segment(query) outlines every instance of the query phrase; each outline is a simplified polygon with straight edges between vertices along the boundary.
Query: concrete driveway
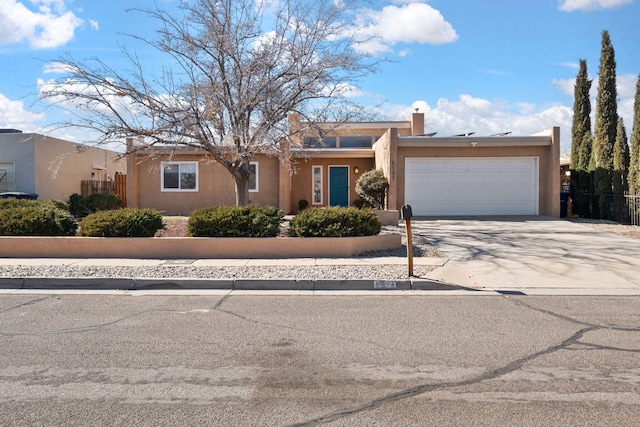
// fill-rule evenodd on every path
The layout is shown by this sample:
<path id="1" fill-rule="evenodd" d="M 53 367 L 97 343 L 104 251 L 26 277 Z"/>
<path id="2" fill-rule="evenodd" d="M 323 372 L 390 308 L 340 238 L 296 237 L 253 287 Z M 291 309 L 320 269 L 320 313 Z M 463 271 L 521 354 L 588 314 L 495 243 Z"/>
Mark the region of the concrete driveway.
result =
<path id="1" fill-rule="evenodd" d="M 413 234 L 425 236 L 449 257 L 449 261 L 442 267 L 430 273 L 428 278 L 462 286 L 482 289 L 519 291 L 525 293 L 576 293 L 618 295 L 640 294 L 640 241 L 601 232 L 587 226 L 555 218 L 534 216 L 528 217 L 485 217 L 412 219 Z"/>

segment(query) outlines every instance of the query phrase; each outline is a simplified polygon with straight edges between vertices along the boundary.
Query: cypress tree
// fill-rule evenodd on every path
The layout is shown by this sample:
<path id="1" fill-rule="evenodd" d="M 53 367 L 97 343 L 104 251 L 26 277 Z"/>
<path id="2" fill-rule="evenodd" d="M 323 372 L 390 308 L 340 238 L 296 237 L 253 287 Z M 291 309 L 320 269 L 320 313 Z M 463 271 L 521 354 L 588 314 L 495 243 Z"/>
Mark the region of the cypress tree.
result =
<path id="1" fill-rule="evenodd" d="M 622 118 L 619 118 L 617 128 L 617 135 L 614 148 L 613 159 L 612 188 L 614 195 L 614 210 L 615 220 L 621 222 L 624 220 L 624 208 L 625 204 L 623 195 L 628 191 L 628 173 L 630 157 L 628 142 L 626 131 Z"/>
<path id="2" fill-rule="evenodd" d="M 640 75 L 637 82 L 634 104 L 634 112 L 633 125 L 631 139 L 630 161 L 628 177 L 629 192 L 632 194 L 636 194 L 640 195 Z"/>
<path id="3" fill-rule="evenodd" d="M 589 185 L 590 181 L 588 172 L 591 153 L 591 104 L 589 94 L 592 82 L 588 77 L 586 60 L 581 59 L 579 71 L 576 80 L 574 88 L 574 109 L 572 128 L 572 141 L 570 166 L 571 174 L 571 198 L 573 202 L 573 213 L 585 217 L 589 217 L 588 199 L 584 195 L 590 191 Z"/>
<path id="4" fill-rule="evenodd" d="M 618 118 L 617 107 L 616 72 L 615 53 L 607 31 L 602 32 L 602 44 L 599 73 L 599 81 L 596 105 L 596 118 L 595 131 L 592 149 L 592 155 L 594 162 L 594 184 L 595 194 L 600 218 L 611 218 L 610 201 L 607 196 L 612 190 L 613 154 L 617 131 Z"/>

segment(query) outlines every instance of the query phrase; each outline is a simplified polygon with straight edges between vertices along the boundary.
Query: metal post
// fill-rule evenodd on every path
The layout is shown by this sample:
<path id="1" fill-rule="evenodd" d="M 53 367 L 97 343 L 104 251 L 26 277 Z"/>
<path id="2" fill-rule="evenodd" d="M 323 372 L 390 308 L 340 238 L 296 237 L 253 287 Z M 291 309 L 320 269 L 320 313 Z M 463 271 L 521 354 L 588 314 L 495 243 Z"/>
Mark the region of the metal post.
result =
<path id="1" fill-rule="evenodd" d="M 407 236 L 407 246 L 408 268 L 408 276 L 411 277 L 413 276 L 413 258 L 412 241 L 411 222 L 411 218 L 406 218 L 405 221 Z"/>

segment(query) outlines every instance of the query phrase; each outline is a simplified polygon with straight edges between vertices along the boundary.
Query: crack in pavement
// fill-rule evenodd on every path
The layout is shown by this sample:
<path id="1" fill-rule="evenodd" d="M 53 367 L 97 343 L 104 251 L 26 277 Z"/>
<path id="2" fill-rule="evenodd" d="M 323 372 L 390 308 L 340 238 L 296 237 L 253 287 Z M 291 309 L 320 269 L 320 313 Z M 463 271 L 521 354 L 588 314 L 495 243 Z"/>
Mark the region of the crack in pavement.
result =
<path id="1" fill-rule="evenodd" d="M 32 332 L 28 333 L 26 332 L 12 333 L 0 332 L 0 338 L 23 336 L 42 336 L 62 334 L 70 333 L 87 332 L 96 330 L 117 324 L 126 320 L 150 313 L 182 313 L 182 310 L 146 310 L 122 317 L 109 322 L 73 328 L 67 328 L 55 330 L 39 332 Z"/>
<path id="2" fill-rule="evenodd" d="M 357 414 L 361 412 L 373 410 L 392 402 L 414 397 L 429 392 L 458 387 L 468 386 L 495 379 L 520 369 L 527 363 L 537 358 L 562 350 L 579 350 L 571 347 L 576 345 L 589 347 L 594 349 L 622 351 L 640 353 L 640 350 L 626 349 L 607 346 L 581 341 L 585 334 L 595 331 L 605 329 L 630 332 L 640 332 L 640 328 L 616 327 L 600 325 L 582 321 L 548 310 L 534 307 L 524 302 L 505 295 L 504 298 L 513 303 L 522 307 L 552 316 L 583 327 L 565 340 L 558 344 L 515 360 L 501 367 L 487 371 L 478 376 L 464 380 L 434 384 L 424 384 L 381 397 L 359 406 L 338 411 L 305 422 L 288 425 L 290 427 L 310 427 L 328 423 Z"/>
<path id="3" fill-rule="evenodd" d="M 13 310 L 27 306 L 39 303 L 50 298 L 52 298 L 52 296 L 46 296 L 46 297 L 34 299 L 18 305 L 11 307 L 5 309 L 0 311 L 0 314 L 3 314 L 9 311 Z"/>
<path id="4" fill-rule="evenodd" d="M 263 325 L 278 328 L 314 334 L 318 336 L 327 337 L 348 342 L 356 342 L 373 346 L 377 348 L 391 350 L 396 349 L 393 347 L 383 346 L 376 342 L 350 337 L 344 337 L 333 334 L 326 333 L 315 330 L 311 330 L 294 326 L 256 320 L 242 315 L 229 310 L 221 309 L 222 304 L 232 297 L 229 293 L 213 306 L 212 310 L 218 311 L 240 319 L 244 321 L 258 325 Z"/>
<path id="5" fill-rule="evenodd" d="M 324 424 L 362 412 L 372 410 L 392 402 L 414 397 L 425 393 L 444 389 L 467 386 L 494 379 L 515 371 L 521 368 L 528 362 L 542 356 L 550 354 L 573 345 L 586 333 L 600 328 L 592 326 L 581 329 L 565 340 L 558 344 L 515 360 L 501 367 L 487 371 L 478 376 L 464 380 L 458 381 L 435 384 L 425 384 L 417 386 L 381 397 L 359 406 L 342 410 L 300 423 L 292 424 L 288 427 L 309 427 Z"/>

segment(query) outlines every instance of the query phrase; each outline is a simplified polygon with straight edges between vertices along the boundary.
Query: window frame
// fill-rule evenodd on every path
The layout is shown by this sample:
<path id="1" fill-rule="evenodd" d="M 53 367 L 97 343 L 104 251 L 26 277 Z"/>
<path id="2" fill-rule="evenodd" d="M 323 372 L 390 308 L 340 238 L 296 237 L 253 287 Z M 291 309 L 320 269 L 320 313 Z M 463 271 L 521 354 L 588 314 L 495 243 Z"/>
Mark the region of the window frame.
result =
<path id="1" fill-rule="evenodd" d="M 0 190 L 0 191 L 4 191 L 11 192 L 15 191 L 16 183 L 15 162 L 10 161 L 6 162 L 0 162 L 0 169 L 5 170 L 2 165 L 6 165 L 7 169 L 6 170 L 6 176 L 4 176 L 4 180 L 7 185 L 6 190 Z"/>
<path id="2" fill-rule="evenodd" d="M 319 165 L 313 165 L 312 168 L 311 193 L 312 195 L 312 205 L 323 205 L 323 166 Z M 315 187 L 317 183 L 319 190 L 316 194 Z"/>
<path id="3" fill-rule="evenodd" d="M 161 161 L 161 192 L 199 192 L 199 161 Z M 187 189 L 180 188 L 181 183 L 180 172 L 182 165 L 195 165 L 195 188 L 185 188 Z M 165 188 L 165 167 L 168 165 L 178 165 L 178 188 Z"/>
<path id="4" fill-rule="evenodd" d="M 255 166 L 255 170 L 254 179 L 255 188 L 251 188 L 251 181 L 249 181 L 249 186 L 248 191 L 251 193 L 255 193 L 259 192 L 259 162 L 249 162 L 249 167 Z"/>

